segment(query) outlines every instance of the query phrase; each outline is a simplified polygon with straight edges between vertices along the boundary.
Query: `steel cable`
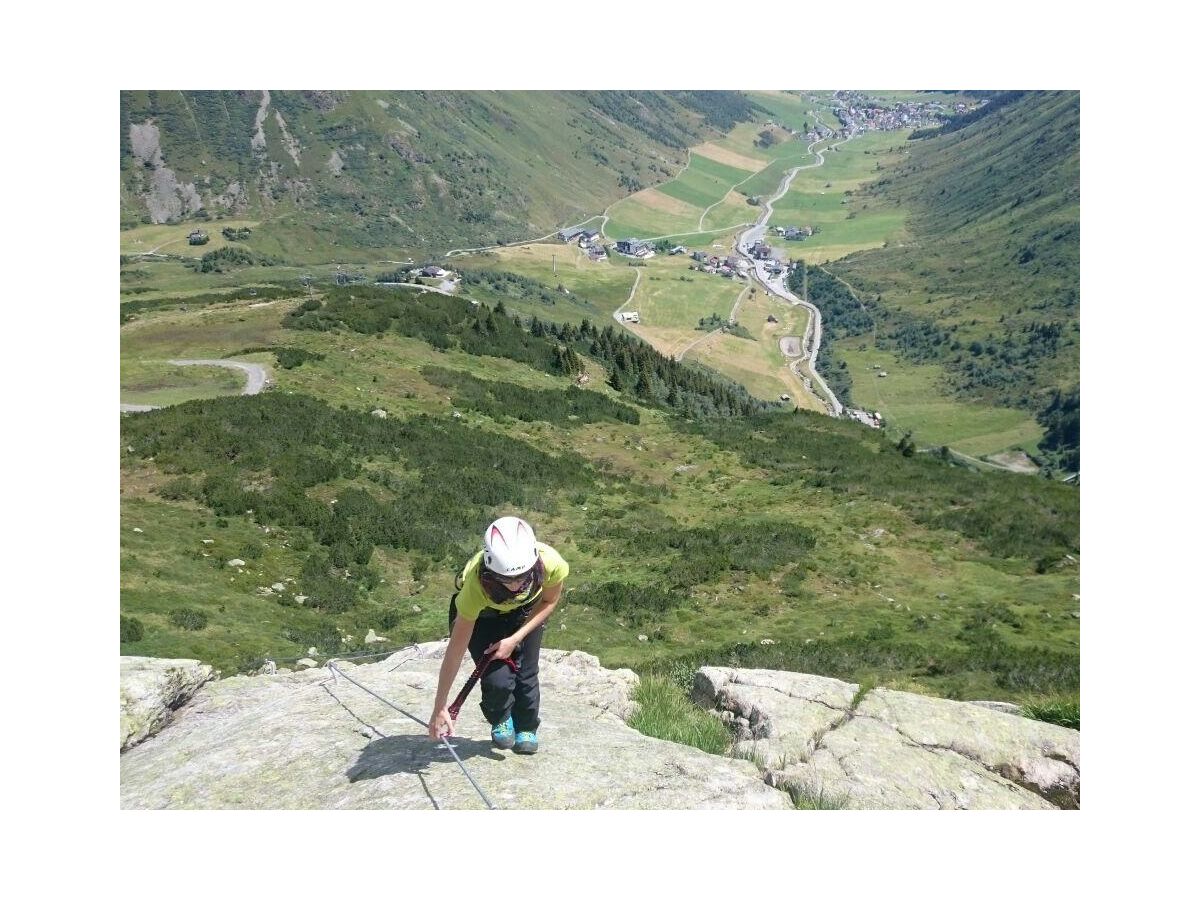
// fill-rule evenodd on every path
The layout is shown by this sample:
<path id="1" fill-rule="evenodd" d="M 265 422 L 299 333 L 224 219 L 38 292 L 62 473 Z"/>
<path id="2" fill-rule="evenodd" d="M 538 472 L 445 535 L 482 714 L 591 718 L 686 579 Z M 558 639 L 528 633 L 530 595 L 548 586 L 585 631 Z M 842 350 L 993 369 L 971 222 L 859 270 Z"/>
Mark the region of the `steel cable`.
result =
<path id="1" fill-rule="evenodd" d="M 429 727 L 429 723 L 418 718 L 355 680 L 349 676 L 331 661 L 326 665 L 335 675 L 339 675 L 368 694 L 417 723 L 426 729 Z M 444 734 L 440 740 L 455 759 L 465 776 L 481 797 L 489 810 L 497 809 L 486 794 L 472 776 Z"/>

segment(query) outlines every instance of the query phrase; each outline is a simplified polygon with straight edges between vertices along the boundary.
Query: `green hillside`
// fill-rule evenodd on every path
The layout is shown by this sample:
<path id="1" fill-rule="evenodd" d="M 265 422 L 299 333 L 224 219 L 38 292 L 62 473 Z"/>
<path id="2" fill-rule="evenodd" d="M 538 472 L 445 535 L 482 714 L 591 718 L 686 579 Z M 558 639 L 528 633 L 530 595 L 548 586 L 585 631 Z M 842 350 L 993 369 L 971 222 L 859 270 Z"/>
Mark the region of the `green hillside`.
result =
<path id="1" fill-rule="evenodd" d="M 686 149 L 753 115 L 750 102 L 737 92 L 127 91 L 121 93 L 121 217 L 123 230 L 176 222 L 199 224 L 234 218 L 255 223 L 246 248 L 297 263 L 379 259 L 382 253 L 426 257 L 451 249 L 532 238 L 594 216 L 619 197 L 669 178 L 686 163 Z"/>
<path id="2" fill-rule="evenodd" d="M 854 254 L 825 267 L 853 288 L 859 298 L 843 306 L 860 320 L 849 327 L 847 348 L 874 330 L 874 349 L 892 353 L 909 362 L 939 366 L 945 372 L 940 391 L 952 397 L 1038 413 L 1052 404 L 1057 394 L 1078 391 L 1079 365 L 1079 96 L 1077 92 L 1030 92 L 1001 95 L 970 115 L 909 141 L 905 161 L 853 196 L 853 207 L 861 212 L 907 209 L 906 235 L 883 248 Z"/>
<path id="3" fill-rule="evenodd" d="M 213 307 L 150 309 L 122 329 L 123 369 L 177 356 L 236 356 L 270 365 L 275 385 L 261 396 L 201 399 L 122 419 L 122 653 L 202 658 L 230 673 L 273 659 L 362 651 L 368 628 L 395 644 L 442 637 L 454 570 L 473 549 L 482 523 L 508 511 L 522 514 L 572 562 L 571 588 L 546 637 L 547 646 L 587 649 L 604 662 L 683 678 L 696 663 L 732 663 L 819 672 L 959 697 L 1072 697 L 1078 689 L 1078 492 L 1044 480 L 978 472 L 929 456 L 907 456 L 878 433 L 819 415 L 778 413 L 700 367 L 673 364 L 609 326 L 547 324 L 482 303 L 407 290 L 353 287 L 261 305 L 253 297 Z"/>

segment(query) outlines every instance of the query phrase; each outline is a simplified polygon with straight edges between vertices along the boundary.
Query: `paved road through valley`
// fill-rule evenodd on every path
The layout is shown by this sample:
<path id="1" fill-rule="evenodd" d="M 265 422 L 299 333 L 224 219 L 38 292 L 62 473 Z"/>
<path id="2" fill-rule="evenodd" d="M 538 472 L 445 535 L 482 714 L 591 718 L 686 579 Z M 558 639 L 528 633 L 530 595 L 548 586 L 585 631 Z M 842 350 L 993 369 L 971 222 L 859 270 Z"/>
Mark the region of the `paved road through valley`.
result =
<path id="1" fill-rule="evenodd" d="M 801 342 L 801 357 L 797 364 L 807 361 L 812 376 L 827 398 L 825 402 L 834 416 L 842 416 L 843 406 L 816 369 L 815 361 L 820 348 L 822 331 L 820 310 L 814 305 L 794 295 L 786 289 L 784 275 L 771 277 L 765 269 L 769 260 L 756 260 L 751 256 L 750 248 L 765 235 L 768 222 L 773 212 L 773 203 L 786 194 L 796 174 L 803 169 L 818 167 L 824 164 L 824 154 L 839 144 L 813 151 L 818 141 L 809 145 L 809 150 L 817 156 L 816 162 L 790 169 L 774 195 L 764 203 L 762 211 L 757 222 L 737 237 L 736 250 L 752 264 L 755 277 L 767 292 L 793 305 L 801 305 L 810 312 L 809 321 Z"/>

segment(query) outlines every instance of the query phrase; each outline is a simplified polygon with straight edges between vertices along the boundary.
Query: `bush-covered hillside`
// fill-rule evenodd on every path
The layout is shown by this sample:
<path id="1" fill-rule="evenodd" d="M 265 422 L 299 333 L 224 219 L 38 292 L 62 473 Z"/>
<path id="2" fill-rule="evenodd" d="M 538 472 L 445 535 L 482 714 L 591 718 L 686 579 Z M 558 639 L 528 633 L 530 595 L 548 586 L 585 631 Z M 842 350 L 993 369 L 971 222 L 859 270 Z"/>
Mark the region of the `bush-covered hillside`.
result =
<path id="1" fill-rule="evenodd" d="M 874 319 L 877 346 L 913 360 L 937 362 L 949 373 L 951 391 L 958 396 L 1039 412 L 1050 404 L 1056 391 L 1077 388 L 1079 361 L 1079 98 L 1078 92 L 1026 92 L 973 114 L 969 120 L 909 143 L 906 162 L 866 188 L 854 202 L 869 208 L 899 206 L 908 209 L 907 236 L 881 249 L 858 253 L 830 265 L 829 270 L 853 285 L 859 295 L 877 304 Z"/>
<path id="2" fill-rule="evenodd" d="M 549 326 L 452 297 L 372 288 L 333 288 L 284 312 L 250 305 L 158 312 L 125 336 L 127 353 L 153 352 L 163 339 L 209 341 L 238 324 L 236 350 L 274 354 L 276 387 L 261 396 L 194 401 L 123 419 L 122 652 L 197 657 L 230 671 L 254 669 L 263 659 L 360 652 L 368 628 L 394 644 L 441 637 L 453 574 L 476 546 L 480 524 L 508 511 L 524 513 L 572 562 L 570 589 L 546 645 L 586 649 L 607 663 L 678 676 L 695 664 L 739 662 L 914 686 L 951 696 L 1055 697 L 1077 691 L 1078 491 L 1045 480 L 963 470 L 936 456 L 908 456 L 879 433 L 819 415 L 762 411 L 701 370 L 679 368 L 631 338 L 591 326 Z M 582 390 L 557 363 L 569 349 L 592 376 Z M 204 326 L 179 332 L 178 317 L 202 315 Z M 666 402 L 672 391 L 690 400 L 680 406 Z"/>

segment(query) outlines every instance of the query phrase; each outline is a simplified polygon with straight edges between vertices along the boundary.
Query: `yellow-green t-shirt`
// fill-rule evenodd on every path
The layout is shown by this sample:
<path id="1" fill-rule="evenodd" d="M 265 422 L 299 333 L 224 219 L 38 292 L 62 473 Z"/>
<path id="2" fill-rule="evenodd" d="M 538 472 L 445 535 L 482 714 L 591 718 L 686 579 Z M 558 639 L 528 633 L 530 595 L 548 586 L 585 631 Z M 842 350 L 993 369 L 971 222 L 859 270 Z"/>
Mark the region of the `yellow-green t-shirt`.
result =
<path id="1" fill-rule="evenodd" d="M 455 603 L 459 615 L 470 621 L 475 621 L 483 609 L 489 608 L 501 613 L 508 613 L 537 600 L 541 595 L 543 589 L 563 582 L 569 573 L 569 565 L 554 548 L 541 542 L 535 542 L 535 548 L 544 565 L 544 578 L 542 586 L 535 591 L 527 591 L 518 595 L 510 603 L 497 603 L 487 596 L 482 587 L 479 576 L 482 564 L 483 550 L 479 551 L 467 564 L 461 574 L 462 587 L 457 596 Z"/>

